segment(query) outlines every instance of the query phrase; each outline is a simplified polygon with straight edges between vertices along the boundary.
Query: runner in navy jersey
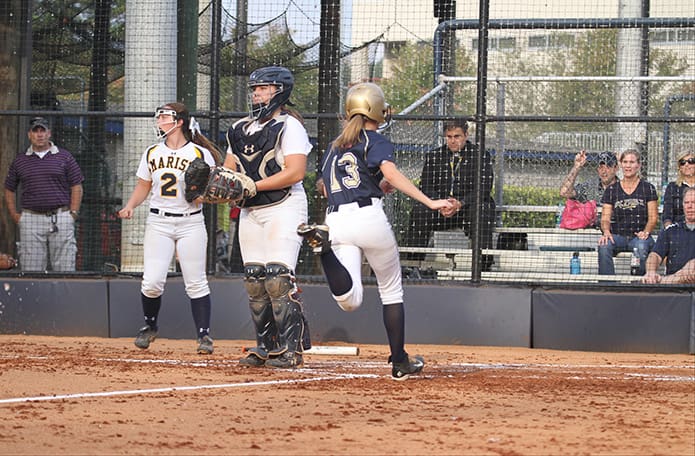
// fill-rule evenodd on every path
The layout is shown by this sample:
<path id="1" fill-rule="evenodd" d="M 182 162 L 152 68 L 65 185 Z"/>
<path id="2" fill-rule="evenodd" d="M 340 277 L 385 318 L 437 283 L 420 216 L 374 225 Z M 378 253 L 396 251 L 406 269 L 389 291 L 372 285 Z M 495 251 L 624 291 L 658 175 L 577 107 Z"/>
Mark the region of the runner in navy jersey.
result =
<path id="1" fill-rule="evenodd" d="M 375 274 L 383 307 L 383 318 L 390 346 L 393 379 L 401 380 L 422 370 L 425 361 L 419 356 L 410 357 L 404 348 L 404 311 L 400 261 L 395 237 L 382 205 L 383 192 L 397 189 L 433 210 L 450 210 L 453 204 L 445 199 L 431 200 L 398 170 L 394 162 L 394 146 L 388 139 L 377 132 L 377 128 L 387 120 L 388 109 L 383 92 L 376 84 L 362 82 L 348 90 L 346 102 L 347 119 L 342 132 L 333 142 L 324 155 L 321 168 L 321 188 L 328 201 L 325 225 L 301 224 L 297 232 L 306 238 L 320 258 L 332 295 L 342 310 L 354 311 L 362 304 L 363 290 L 361 274 L 362 254 L 366 258 Z"/>

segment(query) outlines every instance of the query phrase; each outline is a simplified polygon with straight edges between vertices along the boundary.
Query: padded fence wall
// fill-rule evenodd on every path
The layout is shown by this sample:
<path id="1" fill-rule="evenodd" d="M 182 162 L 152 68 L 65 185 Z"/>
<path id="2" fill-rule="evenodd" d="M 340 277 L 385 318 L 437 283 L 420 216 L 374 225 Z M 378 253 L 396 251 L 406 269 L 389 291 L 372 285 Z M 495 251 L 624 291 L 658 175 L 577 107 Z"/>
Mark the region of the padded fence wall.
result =
<path id="1" fill-rule="evenodd" d="M 109 337 L 108 288 L 108 282 L 97 280 L 81 280 L 77 279 L 61 280 L 10 279 L 0 279 L 0 332 L 4 334 L 34 334 L 64 336 L 86 336 Z"/>
<path id="2" fill-rule="evenodd" d="M 634 291 L 560 290 L 524 287 L 408 284 L 405 288 L 406 308 L 406 339 L 408 344 L 446 344 L 506 346 L 612 352 L 695 353 L 695 295 L 690 291 L 638 292 Z M 7 277 L 0 281 L 0 333 L 67 336 L 132 337 L 143 323 L 140 299 L 140 282 L 136 279 L 37 280 Z M 301 286 L 314 343 L 341 341 L 354 344 L 365 343 L 386 344 L 380 303 L 376 287 L 366 285 L 364 303 L 356 312 L 348 313 L 339 310 L 324 283 L 306 283 Z M 213 301 L 211 334 L 218 339 L 254 339 L 242 278 L 210 278 Z M 169 278 L 160 315 L 160 338 L 194 338 L 195 333 L 188 299 L 181 278 Z"/>
<path id="3" fill-rule="evenodd" d="M 692 303 L 692 293 L 650 293 L 628 292 L 604 292 L 599 295 L 576 291 L 535 289 L 533 293 L 533 347 L 540 348 L 599 351 L 665 353 L 684 353 L 690 350 Z"/>

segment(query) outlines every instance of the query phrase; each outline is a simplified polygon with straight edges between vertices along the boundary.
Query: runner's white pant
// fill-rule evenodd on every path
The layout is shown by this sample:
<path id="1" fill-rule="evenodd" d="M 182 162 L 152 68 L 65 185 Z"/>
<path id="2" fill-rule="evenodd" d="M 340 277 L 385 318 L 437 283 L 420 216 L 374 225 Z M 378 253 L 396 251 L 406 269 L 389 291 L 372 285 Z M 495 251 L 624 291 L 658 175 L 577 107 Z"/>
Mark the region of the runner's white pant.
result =
<path id="1" fill-rule="evenodd" d="M 325 222 L 330 228 L 329 235 L 332 247 L 337 257 L 350 273 L 354 287 L 347 293 L 341 296 L 334 296 L 339 306 L 346 311 L 353 311 L 360 307 L 363 299 L 362 270 L 362 253 L 374 272 L 377 280 L 379 294 L 383 305 L 403 303 L 403 293 L 400 262 L 396 239 L 390 224 L 384 212 L 381 199 L 373 198 L 371 206 L 359 207 L 357 202 L 339 206 L 338 210 L 327 214 Z"/>

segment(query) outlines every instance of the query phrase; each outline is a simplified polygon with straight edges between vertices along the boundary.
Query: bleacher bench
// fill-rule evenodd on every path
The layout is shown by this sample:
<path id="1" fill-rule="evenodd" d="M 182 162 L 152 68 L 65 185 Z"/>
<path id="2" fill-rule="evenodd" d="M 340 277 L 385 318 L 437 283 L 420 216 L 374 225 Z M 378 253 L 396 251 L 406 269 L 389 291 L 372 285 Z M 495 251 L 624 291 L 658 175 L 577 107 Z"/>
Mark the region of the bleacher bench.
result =
<path id="1" fill-rule="evenodd" d="M 491 272 L 503 272 L 508 274 L 537 273 L 569 273 L 569 263 L 573 253 L 568 251 L 516 250 L 482 249 L 480 254 L 493 256 L 494 261 Z M 404 259 L 400 260 L 402 265 L 411 267 L 416 266 L 422 269 L 432 268 L 436 271 L 470 271 L 472 262 L 472 249 L 465 249 L 430 247 L 399 247 L 400 254 L 419 252 L 425 254 L 425 259 L 421 261 Z M 581 268 L 582 274 L 598 274 L 598 254 L 595 250 L 590 252 L 580 252 Z M 630 275 L 630 252 L 620 252 L 614 259 L 615 270 L 617 275 Z"/>

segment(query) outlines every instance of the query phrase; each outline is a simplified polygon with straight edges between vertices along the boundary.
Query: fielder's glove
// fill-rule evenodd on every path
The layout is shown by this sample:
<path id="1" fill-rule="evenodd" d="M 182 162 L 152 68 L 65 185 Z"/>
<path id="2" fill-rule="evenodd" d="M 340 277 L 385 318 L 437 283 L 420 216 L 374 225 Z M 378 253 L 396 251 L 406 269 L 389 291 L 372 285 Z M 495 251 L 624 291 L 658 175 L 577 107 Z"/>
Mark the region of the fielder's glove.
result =
<path id="1" fill-rule="evenodd" d="M 199 197 L 204 195 L 208 183 L 210 172 L 210 167 L 202 158 L 195 158 L 189 165 L 185 172 L 184 180 L 185 182 L 185 198 L 189 203 Z"/>
<path id="2" fill-rule="evenodd" d="M 223 203 L 228 202 L 237 203 L 243 199 L 250 198 L 256 195 L 256 186 L 254 181 L 248 176 L 242 173 L 236 172 L 230 169 L 222 167 L 213 167 L 210 173 L 208 183 L 203 196 L 206 202 L 215 203 Z"/>
<path id="3" fill-rule="evenodd" d="M 7 254 L 1 253 L 0 254 L 0 270 L 6 270 L 11 269 L 17 266 L 17 261 L 11 256 Z"/>

